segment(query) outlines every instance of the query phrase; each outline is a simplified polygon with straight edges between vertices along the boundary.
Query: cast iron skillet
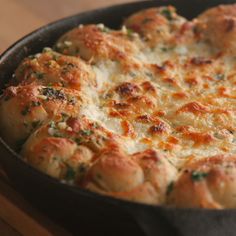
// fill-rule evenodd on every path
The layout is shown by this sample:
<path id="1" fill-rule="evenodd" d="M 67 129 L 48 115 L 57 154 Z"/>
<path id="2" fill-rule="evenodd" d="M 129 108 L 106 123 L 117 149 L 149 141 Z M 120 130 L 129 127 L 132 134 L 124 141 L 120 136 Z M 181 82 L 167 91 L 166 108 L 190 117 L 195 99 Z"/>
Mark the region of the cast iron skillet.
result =
<path id="1" fill-rule="evenodd" d="M 0 161 L 15 187 L 20 192 L 30 201 L 56 221 L 62 224 L 75 235 L 122 235 L 178 235 L 209 236 L 236 235 L 236 210 L 224 210 L 178 209 L 139 204 L 115 199 L 100 195 L 78 188 L 62 184 L 58 181 L 36 170 L 24 163 L 16 153 L 0 138 Z M 103 23 L 111 28 L 115 28 L 119 26 L 124 18 L 134 12 L 144 8 L 170 4 L 175 6 L 180 14 L 191 19 L 204 10 L 210 7 L 223 3 L 232 3 L 236 1 L 210 0 L 160 0 L 156 1 L 146 1 L 120 5 L 92 11 L 80 14 L 64 19 L 60 20 L 37 30 L 20 40 L 0 56 L 0 88 L 4 88 L 4 84 L 8 82 L 17 66 L 24 57 L 41 51 L 43 47 L 50 46 L 65 32 L 81 23 Z"/>

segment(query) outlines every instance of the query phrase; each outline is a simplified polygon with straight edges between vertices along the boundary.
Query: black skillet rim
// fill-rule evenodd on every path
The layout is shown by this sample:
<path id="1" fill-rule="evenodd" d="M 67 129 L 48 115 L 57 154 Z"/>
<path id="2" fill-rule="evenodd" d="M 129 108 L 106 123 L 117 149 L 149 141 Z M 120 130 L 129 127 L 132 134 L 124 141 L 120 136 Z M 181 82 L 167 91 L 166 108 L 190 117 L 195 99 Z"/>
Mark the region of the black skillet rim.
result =
<path id="1" fill-rule="evenodd" d="M 213 213 L 216 212 L 236 212 L 236 209 L 226 209 L 220 210 L 212 209 L 190 208 L 176 208 L 163 205 L 150 205 L 142 203 L 132 202 L 133 201 L 119 199 L 96 193 L 79 187 L 76 187 L 65 184 L 54 178 L 53 178 L 31 166 L 22 160 L 20 155 L 10 148 L 8 144 L 0 137 L 0 146 L 4 148 L 4 151 L 7 151 L 11 158 L 13 158 L 18 164 L 23 166 L 26 170 L 39 177 L 56 185 L 65 191 L 69 191 L 78 194 L 94 199 L 99 200 L 102 202 L 106 201 L 107 202 L 116 205 L 123 205 L 131 208 L 136 207 L 151 209 L 155 208 L 156 209 L 174 211 L 180 211 L 180 213 L 186 211 Z M 149 7 L 154 6 L 158 6 L 158 4 L 153 1 L 138 1 L 134 2 L 114 5 L 106 7 L 83 12 L 67 17 L 60 19 L 39 28 L 26 35 L 18 40 L 4 51 L 0 56 L 0 66 L 6 62 L 11 57 L 11 53 L 12 53 L 22 44 L 27 44 L 27 42 L 36 35 L 41 33 L 49 29 L 54 26 L 59 26 L 63 23 L 73 18 L 79 17 L 83 17 L 87 15 L 91 15 L 97 12 L 101 11 L 108 11 L 120 7 L 130 7 L 136 5 L 144 5 L 143 9 Z M 163 0 L 159 0 L 159 5 L 170 5 L 170 1 Z M 224 3 L 220 2 L 219 4 L 227 4 L 235 1 L 225 1 Z M 197 0 L 196 0 L 197 3 L 202 2 Z M 213 1 L 209 4 L 211 5 Z"/>

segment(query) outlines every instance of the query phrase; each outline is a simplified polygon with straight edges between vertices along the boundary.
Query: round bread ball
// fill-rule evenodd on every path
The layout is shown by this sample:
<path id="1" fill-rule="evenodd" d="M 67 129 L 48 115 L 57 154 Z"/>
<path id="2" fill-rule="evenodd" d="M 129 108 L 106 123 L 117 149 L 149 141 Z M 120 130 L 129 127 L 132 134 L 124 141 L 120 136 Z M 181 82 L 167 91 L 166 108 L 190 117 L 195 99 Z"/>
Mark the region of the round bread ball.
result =
<path id="1" fill-rule="evenodd" d="M 201 39 L 206 41 L 211 44 L 213 49 L 216 53 L 219 52 L 234 54 L 236 51 L 236 46 L 235 42 L 236 38 L 236 4 L 230 5 L 222 5 L 212 8 L 211 8 L 197 17 L 196 31 L 199 35 Z"/>
<path id="2" fill-rule="evenodd" d="M 77 182 L 84 174 L 89 165 L 89 161 L 91 160 L 93 154 L 87 147 L 83 146 L 78 146 L 77 143 L 69 139 L 57 137 L 45 137 L 47 138 L 37 139 L 37 141 L 33 139 L 29 139 L 26 143 L 21 153 L 26 161 L 31 165 L 41 171 L 55 178 L 60 179 L 67 181 L 71 183 Z"/>
<path id="3" fill-rule="evenodd" d="M 211 208 L 215 209 L 230 208 L 236 208 L 236 156 L 227 156 L 219 155 L 215 156 L 201 159 L 188 164 L 182 170 L 180 175 L 175 183 L 171 187 L 171 189 L 169 189 L 168 200 L 169 205 L 177 207 L 192 208 Z"/>
<path id="4" fill-rule="evenodd" d="M 60 86 L 77 90 L 81 90 L 83 86 L 96 86 L 95 74 L 90 66 L 84 61 L 78 57 L 66 56 L 53 51 L 48 49 L 40 53 L 26 58 L 22 62 L 18 67 L 15 73 L 15 79 L 17 84 L 25 85 L 33 83 L 38 85 L 51 86 Z"/>
<path id="5" fill-rule="evenodd" d="M 155 46 L 159 43 L 165 43 L 169 41 L 173 36 L 180 28 L 186 20 L 182 17 L 177 14 L 175 8 L 171 6 L 165 6 L 167 7 L 152 8 L 146 9 L 133 14 L 125 20 L 124 24 L 127 28 L 139 33 L 150 46 Z"/>
<path id="6" fill-rule="evenodd" d="M 27 137 L 47 119 L 51 119 L 56 116 L 60 116 L 64 113 L 70 115 L 75 114 L 79 111 L 81 104 L 81 97 L 77 90 L 70 90 L 63 88 L 48 87 L 31 84 L 32 85 L 21 86 L 15 87 L 11 86 L 6 89 L 0 101 L 0 132 L 2 136 L 7 142 L 7 143 L 16 148 L 23 144 Z"/>
<path id="7" fill-rule="evenodd" d="M 156 192 L 157 197 L 156 201 L 159 205 L 160 204 L 164 203 L 166 195 L 167 188 L 170 183 L 174 180 L 177 172 L 176 168 L 167 160 L 167 158 L 156 151 L 151 149 L 149 149 L 142 152 L 134 154 L 133 157 L 139 163 L 143 170 L 144 171 L 145 181 L 150 182 L 154 188 Z"/>
<path id="8" fill-rule="evenodd" d="M 59 39 L 55 45 L 55 50 L 61 53 L 66 55 L 79 56 L 83 59 L 93 64 L 106 60 L 115 61 L 126 67 L 130 64 L 137 66 L 140 64 L 132 56 L 139 52 L 139 47 L 134 43 L 126 37 L 123 37 L 121 32 L 114 31 L 110 30 L 103 25 L 84 25 L 73 29 L 65 34 Z"/>
<path id="9" fill-rule="evenodd" d="M 99 188 L 104 191 L 109 192 L 116 192 L 127 191 L 132 189 L 143 183 L 144 179 L 144 175 L 142 170 L 140 166 L 128 156 L 123 153 L 120 149 L 113 147 L 108 147 L 99 155 L 98 159 L 90 169 L 88 174 L 90 181 L 94 183 Z"/>

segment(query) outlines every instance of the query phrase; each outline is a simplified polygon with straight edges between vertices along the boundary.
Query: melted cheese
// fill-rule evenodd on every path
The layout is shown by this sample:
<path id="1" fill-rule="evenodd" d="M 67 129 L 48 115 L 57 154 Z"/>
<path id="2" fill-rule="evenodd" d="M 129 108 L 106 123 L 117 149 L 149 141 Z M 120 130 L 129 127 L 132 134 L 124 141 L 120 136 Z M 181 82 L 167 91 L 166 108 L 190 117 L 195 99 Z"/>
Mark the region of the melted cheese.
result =
<path id="1" fill-rule="evenodd" d="M 83 108 L 80 112 L 91 119 L 99 122 L 106 128 L 116 134 L 123 136 L 126 151 L 131 154 L 149 147 L 157 149 L 163 153 L 172 160 L 176 166 L 180 166 L 189 158 L 193 156 L 197 158 L 210 156 L 223 153 L 235 153 L 236 148 L 234 138 L 235 134 L 230 134 L 233 138 L 221 137 L 217 137 L 217 133 L 223 130 L 231 130 L 233 133 L 236 127 L 235 120 L 235 99 L 222 96 L 216 94 L 220 87 L 227 87 L 228 94 L 235 94 L 233 86 L 227 77 L 234 70 L 232 62 L 233 58 L 223 56 L 216 59 L 214 57 L 214 49 L 207 43 L 197 41 L 187 45 L 178 45 L 172 48 L 162 44 L 158 45 L 154 48 L 145 48 L 140 51 L 136 58 L 142 66 L 141 69 L 134 70 L 132 75 L 125 73 L 121 70 L 120 63 L 108 60 L 97 63 L 93 66 L 97 81 L 98 86 L 96 91 L 90 91 L 89 96 L 93 98 L 95 93 L 97 94 L 90 105 Z M 139 86 L 144 82 L 149 81 L 157 91 L 157 95 L 153 98 L 149 93 L 142 90 L 139 94 L 138 101 L 135 100 L 135 95 L 131 94 L 129 99 L 118 95 L 115 91 L 116 87 L 129 81 L 132 84 Z M 134 116 L 148 115 L 159 112 L 163 111 L 164 115 L 160 117 L 167 126 L 169 130 L 165 132 L 158 132 L 155 128 L 156 134 L 152 136 L 149 131 L 151 125 L 157 124 L 155 120 L 148 123 L 141 123 L 136 121 Z M 111 107 L 106 104 L 114 100 L 121 103 L 126 103 L 131 106 L 126 110 L 127 114 L 132 110 L 133 115 L 111 115 L 111 110 L 115 110 L 118 114 L 122 109 Z M 127 121 L 133 128 L 135 134 L 131 137 L 126 136 L 121 124 L 123 121 Z M 194 130 L 187 135 L 177 129 L 182 126 L 188 126 Z M 171 134 L 179 140 L 178 144 L 173 144 L 169 143 L 168 138 Z M 150 69 L 149 65 L 155 65 L 160 67 L 160 73 Z M 152 101 L 154 105 L 147 109 L 149 103 L 144 99 Z M 152 140 L 144 144 L 144 138 Z M 141 103 L 141 96 L 143 96 L 144 104 Z M 195 107 L 197 104 L 205 104 L 199 107 Z M 135 102 L 140 102 L 135 109 Z M 143 109 L 139 109 L 142 105 L 147 106 Z M 190 109 L 197 109 L 196 112 Z M 190 108 L 184 108 L 188 106 L 188 103 Z M 219 78 L 222 76 L 226 78 Z M 108 94 L 112 97 L 106 96 Z"/>

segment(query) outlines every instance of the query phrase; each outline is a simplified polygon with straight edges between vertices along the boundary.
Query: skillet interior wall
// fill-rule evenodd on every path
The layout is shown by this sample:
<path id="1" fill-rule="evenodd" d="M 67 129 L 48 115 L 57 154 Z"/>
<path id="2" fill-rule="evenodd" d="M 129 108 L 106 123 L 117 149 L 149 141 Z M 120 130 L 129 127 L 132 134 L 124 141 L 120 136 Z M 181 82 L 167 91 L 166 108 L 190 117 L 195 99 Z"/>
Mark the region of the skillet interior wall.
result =
<path id="1" fill-rule="evenodd" d="M 58 22 L 51 26 L 44 27 L 16 44 L 0 58 L 0 88 L 3 88 L 5 84 L 9 81 L 15 69 L 22 59 L 28 55 L 39 52 L 43 47 L 52 45 L 60 35 L 72 28 L 81 23 L 98 23 L 102 22 L 106 25 L 113 28 L 117 28 L 121 23 L 124 18 L 134 12 L 144 8 L 163 5 L 174 5 L 180 14 L 190 19 L 209 7 L 224 3 L 235 3 L 236 1 L 204 0 L 179 0 L 171 1 L 162 0 L 158 1 L 151 1 L 139 2 L 133 7 L 124 8 L 123 6 L 96 11 L 92 13 L 86 13 L 71 17 L 64 21 Z M 16 161 L 13 154 L 9 152 L 6 157 L 3 157 L 8 164 L 6 165 L 10 176 L 17 188 L 26 195 L 30 196 L 33 202 L 39 201 L 43 202 L 45 210 L 51 209 L 51 216 L 59 215 L 60 211 L 56 212 L 55 210 L 61 201 L 61 199 L 72 199 L 71 195 L 65 191 L 67 187 L 63 188 L 60 184 L 53 186 L 51 185 L 52 181 L 47 181 L 49 182 L 47 186 L 45 186 L 46 178 L 37 178 L 42 175 L 43 175 L 30 168 L 22 167 L 27 165 L 25 164 L 18 165 L 20 160 Z M 95 213 L 93 211 L 97 206 L 101 205 L 100 213 L 104 211 L 101 202 L 84 197 L 84 202 L 80 200 L 80 205 L 85 206 L 89 205 L 89 208 L 83 209 L 84 213 L 83 217 L 84 222 L 92 216 L 90 215 Z M 74 194 L 71 202 L 75 203 L 79 194 Z M 71 224 L 71 228 L 77 226 L 77 222 L 68 222 Z M 54 205 L 53 206 L 49 200 L 46 205 L 45 203 L 48 198 L 53 200 Z M 112 210 L 107 210 L 107 218 L 112 214 Z M 60 196 L 58 200 L 53 199 L 53 197 L 58 194 Z M 159 213 L 160 215 L 160 208 L 151 208 Z M 71 214 L 73 213 L 63 211 L 64 216 Z M 178 214 L 181 212 L 176 211 L 176 218 L 181 219 Z M 41 191 L 42 198 L 35 196 Z M 34 187 L 36 178 L 39 184 L 38 186 Z M 150 220 L 147 225 L 150 229 Z M 209 215 L 203 214 L 206 218 Z M 145 222 L 145 217 L 141 220 Z M 64 207 L 65 209 L 67 204 L 66 202 Z M 142 207 L 142 213 L 145 211 Z M 1 154 L 5 156 L 5 152 Z M 45 201 L 41 200 L 45 197 Z M 82 212 L 78 212 L 78 218 L 80 213 Z M 146 207 L 150 210 L 151 207 Z M 74 205 L 70 207 L 73 209 Z M 151 216 L 150 211 L 148 215 Z M 51 198 L 49 196 L 51 192 Z"/>

